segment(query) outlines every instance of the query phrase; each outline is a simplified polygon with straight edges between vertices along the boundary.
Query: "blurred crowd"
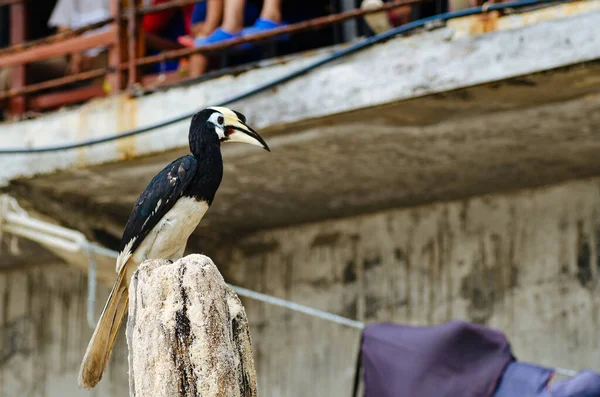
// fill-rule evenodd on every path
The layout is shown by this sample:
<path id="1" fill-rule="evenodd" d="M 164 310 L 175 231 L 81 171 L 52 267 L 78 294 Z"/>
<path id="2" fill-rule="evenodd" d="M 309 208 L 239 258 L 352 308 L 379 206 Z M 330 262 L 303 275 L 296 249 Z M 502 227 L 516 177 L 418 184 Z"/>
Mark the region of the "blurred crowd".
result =
<path id="1" fill-rule="evenodd" d="M 198 47 L 222 42 L 270 30 L 330 13 L 342 11 L 340 4 L 348 5 L 348 1 L 330 0 L 207 0 L 182 7 L 144 15 L 142 21 L 144 41 L 142 56 L 156 54 L 169 50 L 186 47 Z M 72 30 L 110 18 L 110 0 L 58 0 L 54 2 L 46 2 L 29 15 L 36 21 L 29 21 L 29 40 L 57 32 Z M 108 63 L 108 52 L 106 48 L 96 48 L 86 51 L 34 62 L 28 65 L 27 85 L 72 74 L 107 67 Z M 413 19 L 452 9 L 458 9 L 477 4 L 475 0 L 433 0 L 427 3 L 399 7 L 387 11 L 366 15 L 360 25 L 365 33 L 378 33 L 406 23 Z M 295 36 L 294 40 L 284 35 L 273 40 L 277 43 L 295 42 L 290 46 L 296 50 L 308 49 L 333 43 L 316 36 Z M 156 73 L 187 70 L 190 66 L 187 58 L 162 62 L 148 67 L 143 73 Z M 258 50 L 261 44 L 242 44 L 233 49 L 245 54 L 244 59 L 260 59 L 264 54 Z M 197 76 L 202 74 L 215 65 L 208 56 L 198 55 L 194 57 L 194 69 Z M 0 93 L 10 89 L 11 68 L 0 69 Z M 354 7 L 369 8 L 382 6 L 386 0 L 354 0 Z M 171 0 L 143 0 L 143 6 L 151 6 L 169 2 Z M 5 34 L 0 27 L 0 47 L 8 45 Z M 84 34 L 93 34 L 109 28 L 106 26 Z M 4 17 L 10 25 L 8 14 L 4 12 Z M 46 8 L 46 21 L 42 20 Z M 414 13 L 419 6 L 421 12 Z"/>

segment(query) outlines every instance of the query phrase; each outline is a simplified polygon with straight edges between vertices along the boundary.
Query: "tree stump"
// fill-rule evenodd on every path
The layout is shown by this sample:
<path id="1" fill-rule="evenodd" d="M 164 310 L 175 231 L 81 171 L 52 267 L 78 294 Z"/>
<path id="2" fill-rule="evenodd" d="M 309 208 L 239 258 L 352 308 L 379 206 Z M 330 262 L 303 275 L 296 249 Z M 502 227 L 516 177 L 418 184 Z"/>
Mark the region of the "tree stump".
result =
<path id="1" fill-rule="evenodd" d="M 210 258 L 202 255 L 190 255 L 172 263 L 165 260 L 152 260 L 144 262 L 133 275 L 129 291 L 129 313 L 126 333 L 129 352 L 130 397 L 198 397 L 257 397 L 256 378 L 251 341 L 245 310 L 235 292 L 231 290 Z"/>

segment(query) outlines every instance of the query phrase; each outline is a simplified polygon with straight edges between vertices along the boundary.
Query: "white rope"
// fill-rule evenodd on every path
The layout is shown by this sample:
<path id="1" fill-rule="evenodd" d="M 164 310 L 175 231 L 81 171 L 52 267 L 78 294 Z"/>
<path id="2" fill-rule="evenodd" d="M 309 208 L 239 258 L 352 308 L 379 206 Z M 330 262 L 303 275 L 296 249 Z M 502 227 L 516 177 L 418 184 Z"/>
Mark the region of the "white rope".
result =
<path id="1" fill-rule="evenodd" d="M 82 249 L 84 249 L 87 254 L 89 259 L 88 274 L 88 286 L 87 309 L 87 322 L 90 328 L 94 329 L 97 322 L 95 318 L 96 289 L 97 285 L 97 267 L 95 259 L 95 255 L 98 254 L 116 259 L 118 255 L 117 252 L 97 245 L 90 242 L 86 242 L 82 244 Z"/>
<path id="2" fill-rule="evenodd" d="M 0 195 L 0 252 L 1 252 L 3 237 L 3 231 L 5 227 L 9 220 L 9 214 L 14 213 L 20 215 L 20 216 L 27 215 L 25 210 L 22 209 L 18 204 L 17 200 L 7 195 Z M 10 253 L 14 255 L 20 255 L 21 252 L 19 248 L 18 243 L 17 237 L 13 235 L 9 244 L 7 244 Z"/>
<path id="3" fill-rule="evenodd" d="M 9 197 L 7 196 L 1 196 L 0 199 L 0 252 L 1 254 L 2 247 L 3 235 L 3 231 L 7 222 L 6 220 L 8 212 L 9 201 Z"/>
<path id="4" fill-rule="evenodd" d="M 339 324 L 362 330 L 365 326 L 364 323 L 327 312 L 316 309 L 289 301 L 271 296 L 233 285 L 229 284 L 230 287 L 239 295 L 259 301 L 309 315 L 315 317 Z"/>
<path id="5" fill-rule="evenodd" d="M 558 368 L 554 368 L 554 370 L 557 374 L 568 377 L 574 377 L 576 374 L 577 376 L 577 371 L 574 370 L 561 368 L 557 367 Z"/>
<path id="6" fill-rule="evenodd" d="M 95 309 L 96 287 L 97 283 L 96 270 L 96 264 L 94 256 L 95 254 L 91 244 L 88 244 L 87 251 L 89 259 L 88 276 L 88 286 L 87 309 L 87 320 L 88 326 L 92 329 L 94 329 L 96 325 L 95 314 Z"/>
<path id="7" fill-rule="evenodd" d="M 105 248 L 97 245 L 93 243 L 88 242 L 85 244 L 91 252 L 115 259 L 118 257 L 118 253 L 116 251 Z"/>

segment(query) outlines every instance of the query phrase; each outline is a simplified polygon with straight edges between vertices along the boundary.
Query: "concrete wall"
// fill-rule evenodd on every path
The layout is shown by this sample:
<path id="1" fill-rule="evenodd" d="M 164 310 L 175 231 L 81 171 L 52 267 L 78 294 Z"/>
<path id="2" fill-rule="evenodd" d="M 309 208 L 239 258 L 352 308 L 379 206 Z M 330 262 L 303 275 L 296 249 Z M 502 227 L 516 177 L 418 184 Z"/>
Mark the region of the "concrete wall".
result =
<path id="1" fill-rule="evenodd" d="M 77 388 L 76 382 L 79 364 L 92 332 L 86 321 L 87 291 L 87 278 L 85 274 L 61 264 L 28 267 L 22 271 L 0 273 L 0 397 L 31 397 L 128 396 L 127 354 L 124 332 L 118 342 L 103 382 L 91 393 Z M 96 315 L 99 315 L 109 290 L 101 286 L 98 296 Z"/>
<path id="2" fill-rule="evenodd" d="M 347 219 L 261 233 L 240 241 L 230 241 L 216 261 L 222 268 L 226 280 L 300 303 L 366 321 L 390 321 L 412 324 L 437 324 L 453 319 L 465 319 L 500 328 L 508 334 L 518 358 L 550 366 L 600 369 L 598 266 L 600 234 L 600 178 L 510 194 L 479 197 L 462 201 L 389 211 Z M 320 395 L 349 396 L 358 335 L 341 327 L 254 302 L 246 302 L 258 359 L 257 369 L 263 396 L 299 396 L 315 390 Z"/>
<path id="3" fill-rule="evenodd" d="M 258 233 L 239 241 L 223 241 L 221 251 L 212 255 L 229 282 L 365 321 L 390 321 L 413 324 L 437 324 L 452 319 L 466 319 L 506 330 L 518 358 L 550 366 L 600 369 L 598 272 L 600 235 L 600 178 L 514 193 L 473 198 L 468 200 L 389 211 L 346 219 Z M 86 280 L 82 273 L 58 265 L 0 274 L 0 396 L 81 396 L 88 394 L 76 391 L 75 376 L 90 331 L 85 322 Z M 255 347 L 260 396 L 349 396 L 359 334 L 354 330 L 245 299 Z M 127 396 L 127 373 L 125 348 L 120 340 L 108 372 L 95 395 Z M 104 289 L 98 298 L 100 308 L 107 293 Z"/>

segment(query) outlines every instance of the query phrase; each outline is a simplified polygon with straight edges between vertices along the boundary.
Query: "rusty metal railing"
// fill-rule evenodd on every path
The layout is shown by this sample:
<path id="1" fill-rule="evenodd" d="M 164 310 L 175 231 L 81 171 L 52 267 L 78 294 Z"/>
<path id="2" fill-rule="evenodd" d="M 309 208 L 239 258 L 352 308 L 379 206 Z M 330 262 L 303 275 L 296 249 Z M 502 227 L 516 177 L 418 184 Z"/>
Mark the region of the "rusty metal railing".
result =
<path id="1" fill-rule="evenodd" d="M 376 8 L 364 9 L 356 9 L 333 15 L 321 17 L 273 29 L 265 32 L 238 38 L 215 44 L 194 48 L 188 48 L 169 51 L 156 55 L 139 58 L 136 62 L 137 65 L 145 65 L 160 62 L 171 59 L 179 58 L 199 53 L 205 53 L 234 48 L 242 44 L 258 42 L 267 40 L 284 35 L 297 33 L 303 31 L 322 28 L 334 24 L 361 17 L 365 15 L 376 13 L 408 5 L 425 2 L 422 0 L 394 0 Z"/>
<path id="2" fill-rule="evenodd" d="M 111 0 L 111 13 L 112 17 L 82 28 L 61 33 L 38 40 L 21 43 L 14 43 L 10 47 L 0 50 L 0 67 L 18 66 L 56 56 L 101 46 L 109 46 L 110 56 L 109 68 L 96 69 L 30 85 L 18 84 L 6 92 L 0 94 L 0 100 L 12 100 L 30 95 L 80 82 L 92 80 L 105 75 L 114 77 L 109 85 L 114 92 L 140 85 L 144 78 L 139 71 L 140 67 L 173 59 L 177 59 L 203 53 L 209 53 L 227 50 L 244 43 L 253 43 L 270 40 L 278 36 L 298 33 L 303 31 L 322 28 L 366 15 L 422 2 L 428 0 L 394 0 L 376 8 L 366 9 L 356 9 L 293 24 L 261 33 L 216 44 L 195 48 L 186 48 L 167 51 L 157 55 L 136 57 L 140 36 L 140 27 L 139 18 L 144 15 L 193 4 L 204 0 L 176 0 L 158 5 L 141 7 L 132 6 L 122 9 L 118 0 Z M 82 36 L 83 34 L 107 25 L 113 27 L 109 31 L 90 36 Z M 0 6 L 5 5 L 23 7 L 23 0 L 0 0 Z M 127 59 L 121 60 L 121 54 L 127 54 Z M 126 74 L 127 84 L 122 83 Z"/>
<path id="3" fill-rule="evenodd" d="M 80 29 L 69 30 L 36 40 L 29 41 L 22 43 L 15 44 L 0 50 L 0 57 L 17 52 L 23 51 L 27 49 L 47 44 L 57 43 L 73 37 L 81 36 L 82 34 L 105 26 L 113 22 L 115 18 L 108 18 L 101 21 L 79 28 Z M 18 0 L 10 0 L 14 2 Z"/>
<path id="4" fill-rule="evenodd" d="M 77 29 L 69 30 L 62 32 L 43 38 L 13 45 L 12 46 L 0 49 L 0 56 L 13 52 L 19 51 L 41 45 L 59 42 L 70 37 L 79 36 L 89 31 L 103 27 L 114 22 L 116 19 L 111 17 Z M 136 15 L 144 15 L 163 11 L 205 1 L 207 0 L 174 0 L 167 3 L 162 3 L 158 5 L 141 7 L 136 11 Z M 26 0 L 0 0 L 0 7 L 24 2 Z M 121 19 L 126 20 L 130 19 L 129 10 L 124 10 L 121 14 Z"/>

